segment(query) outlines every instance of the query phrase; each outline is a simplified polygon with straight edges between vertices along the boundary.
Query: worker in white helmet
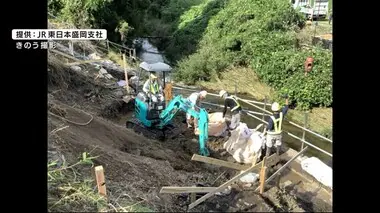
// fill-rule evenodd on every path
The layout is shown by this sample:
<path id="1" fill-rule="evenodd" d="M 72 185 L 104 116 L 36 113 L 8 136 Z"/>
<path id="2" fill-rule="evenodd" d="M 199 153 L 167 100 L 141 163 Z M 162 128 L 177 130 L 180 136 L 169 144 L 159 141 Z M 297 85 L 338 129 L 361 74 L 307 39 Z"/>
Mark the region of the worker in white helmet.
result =
<path id="1" fill-rule="evenodd" d="M 285 95 L 285 105 L 281 110 L 279 103 L 275 102 L 272 104 L 271 109 L 273 111 L 273 115 L 271 116 L 270 117 L 268 121 L 267 132 L 266 144 L 267 148 L 266 155 L 269 156 L 271 152 L 271 149 L 273 145 L 276 147 L 276 153 L 279 154 L 281 148 L 282 142 L 282 122 L 284 118 L 288 111 L 288 97 L 289 96 Z"/>
<path id="2" fill-rule="evenodd" d="M 204 90 L 200 92 L 195 92 L 193 93 L 187 98 L 190 102 L 192 106 L 192 109 L 196 111 L 199 111 L 200 106 L 200 102 L 205 99 L 207 95 L 207 91 Z M 188 112 L 186 115 L 186 119 L 188 126 L 188 128 L 191 128 L 192 126 L 192 117 Z M 197 128 L 197 119 L 194 119 L 194 128 Z"/>
<path id="3" fill-rule="evenodd" d="M 219 94 L 220 97 L 224 99 L 224 105 L 223 118 L 224 118 L 227 111 L 228 106 L 229 107 L 232 115 L 231 122 L 229 126 L 230 130 L 232 130 L 236 128 L 240 123 L 241 114 L 242 108 L 237 100 L 236 96 L 230 95 L 226 92 L 228 91 L 222 90 L 221 90 Z"/>
<path id="4" fill-rule="evenodd" d="M 160 102 L 164 101 L 163 89 L 156 75 L 152 73 L 151 73 L 148 80 L 145 83 L 143 87 L 143 90 L 148 96 L 152 101 L 152 102 L 157 103 L 159 99 Z"/>

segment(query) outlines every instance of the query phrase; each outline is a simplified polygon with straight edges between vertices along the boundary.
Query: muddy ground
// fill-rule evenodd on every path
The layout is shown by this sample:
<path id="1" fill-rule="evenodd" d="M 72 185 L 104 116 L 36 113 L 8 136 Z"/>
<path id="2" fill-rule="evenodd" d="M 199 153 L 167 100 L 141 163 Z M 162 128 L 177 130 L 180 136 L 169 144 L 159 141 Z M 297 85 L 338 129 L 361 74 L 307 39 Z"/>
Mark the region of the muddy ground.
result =
<path id="1" fill-rule="evenodd" d="M 110 200 L 126 194 L 134 202 L 143 201 L 144 205 L 156 211 L 186 211 L 187 206 L 190 202 L 187 195 L 158 194 L 162 186 L 190 186 L 200 183 L 207 186 L 218 186 L 238 173 L 227 168 L 220 168 L 190 160 L 192 155 L 198 152 L 197 136 L 187 129 L 184 120 L 184 113 L 179 113 L 174 123 L 184 131 L 174 139 L 162 142 L 151 140 L 135 133 L 124 127 L 125 119 L 131 116 L 134 104 L 126 104 L 120 99 L 124 94 L 124 90 L 116 85 L 117 79 L 109 80 L 96 78 L 97 70 L 91 65 L 82 66 L 80 71 L 71 69 L 61 64 L 62 58 L 50 54 L 49 58 L 48 81 L 48 100 L 49 104 L 48 133 L 68 125 L 68 127 L 49 135 L 48 150 L 50 160 L 63 155 L 68 162 L 75 163 L 82 152 L 90 152 L 94 156 L 99 156 L 95 161 L 95 165 L 102 165 L 105 170 Z M 241 184 L 235 184 L 230 194 L 223 196 L 214 196 L 192 210 L 197 211 L 247 211 L 266 212 L 289 211 L 316 211 L 315 207 L 304 205 L 293 196 L 289 196 L 280 189 L 273 187 L 262 195 L 251 191 L 256 186 L 243 190 Z M 228 160 L 233 160 L 227 155 L 223 155 L 222 145 L 225 139 L 219 139 L 211 138 L 208 144 L 212 157 Z M 83 170 L 84 175 L 91 176 L 91 171 Z M 272 201 L 277 200 L 279 204 Z"/>

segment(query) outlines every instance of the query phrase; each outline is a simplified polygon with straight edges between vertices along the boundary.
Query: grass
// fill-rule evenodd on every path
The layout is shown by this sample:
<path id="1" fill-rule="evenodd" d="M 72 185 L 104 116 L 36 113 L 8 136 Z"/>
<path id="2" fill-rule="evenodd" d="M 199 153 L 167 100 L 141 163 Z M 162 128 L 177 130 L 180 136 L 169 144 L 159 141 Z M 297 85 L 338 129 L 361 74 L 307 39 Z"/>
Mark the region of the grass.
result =
<path id="1" fill-rule="evenodd" d="M 233 94 L 235 90 L 235 80 L 238 84 L 237 89 L 238 93 L 245 93 L 251 96 L 260 101 L 264 101 L 265 95 L 269 100 L 273 100 L 274 91 L 272 88 L 260 81 L 252 69 L 246 68 L 236 67 L 228 70 L 222 74 L 221 79 L 217 79 L 217 81 L 211 82 L 198 82 L 198 85 L 207 89 L 218 90 L 224 89 Z M 311 130 L 331 138 L 332 130 L 332 108 L 314 108 L 309 112 L 309 116 L 308 120 L 309 126 L 308 126 Z M 288 118 L 293 121 L 297 123 L 302 125 L 304 122 L 304 112 L 297 110 L 289 110 L 288 114 Z"/>
<path id="2" fill-rule="evenodd" d="M 69 166 L 63 161 L 62 165 L 59 165 L 58 160 L 49 162 L 48 167 L 48 208 L 49 212 L 119 212 L 152 212 L 152 210 L 144 206 L 139 202 L 133 204 L 126 200 L 120 199 L 120 201 L 116 202 L 111 198 L 107 199 L 97 193 L 96 183 L 94 179 L 91 175 L 93 165 L 92 160 L 97 157 L 89 157 L 87 153 L 82 153 L 82 159 L 78 162 Z"/>
<path id="3" fill-rule="evenodd" d="M 108 59 L 116 63 L 122 67 L 124 67 L 123 59 L 120 56 L 120 54 L 114 51 L 110 50 L 107 55 L 107 59 Z M 127 62 L 127 67 L 131 67 L 128 64 Z"/>

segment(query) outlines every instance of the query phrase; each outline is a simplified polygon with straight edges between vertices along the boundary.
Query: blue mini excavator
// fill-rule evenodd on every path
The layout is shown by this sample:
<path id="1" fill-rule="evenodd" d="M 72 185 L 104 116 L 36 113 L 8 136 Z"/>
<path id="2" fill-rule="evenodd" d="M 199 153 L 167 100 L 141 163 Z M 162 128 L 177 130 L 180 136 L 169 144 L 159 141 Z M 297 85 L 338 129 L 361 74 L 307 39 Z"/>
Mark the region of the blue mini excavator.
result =
<path id="1" fill-rule="evenodd" d="M 142 133 L 144 136 L 155 139 L 164 140 L 167 136 L 175 134 L 175 127 L 171 122 L 178 111 L 182 111 L 191 115 L 198 120 L 199 136 L 199 153 L 204 156 L 209 156 L 209 152 L 206 146 L 208 139 L 208 114 L 206 110 L 202 108 L 193 109 L 190 101 L 180 95 L 175 96 L 165 108 L 165 101 L 153 104 L 146 94 L 143 92 L 139 92 L 135 99 L 135 110 L 134 117 L 126 122 L 126 127 L 132 129 L 136 132 Z M 148 64 L 144 62 L 140 64 L 140 68 L 149 72 L 163 72 L 163 79 L 165 84 L 165 72 L 169 72 L 171 69 L 169 65 L 160 62 L 155 64 Z"/>

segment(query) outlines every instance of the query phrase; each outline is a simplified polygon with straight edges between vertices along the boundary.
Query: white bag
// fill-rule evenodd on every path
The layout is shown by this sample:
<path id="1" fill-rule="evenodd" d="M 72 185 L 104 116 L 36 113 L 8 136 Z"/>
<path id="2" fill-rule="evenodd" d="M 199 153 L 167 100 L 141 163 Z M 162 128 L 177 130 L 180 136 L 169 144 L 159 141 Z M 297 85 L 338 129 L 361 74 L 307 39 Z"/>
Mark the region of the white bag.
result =
<path id="1" fill-rule="evenodd" d="M 303 170 L 304 170 L 318 180 L 319 182 L 332 189 L 332 168 L 323 163 L 322 161 L 315 157 L 311 157 L 301 161 L 301 166 Z"/>

